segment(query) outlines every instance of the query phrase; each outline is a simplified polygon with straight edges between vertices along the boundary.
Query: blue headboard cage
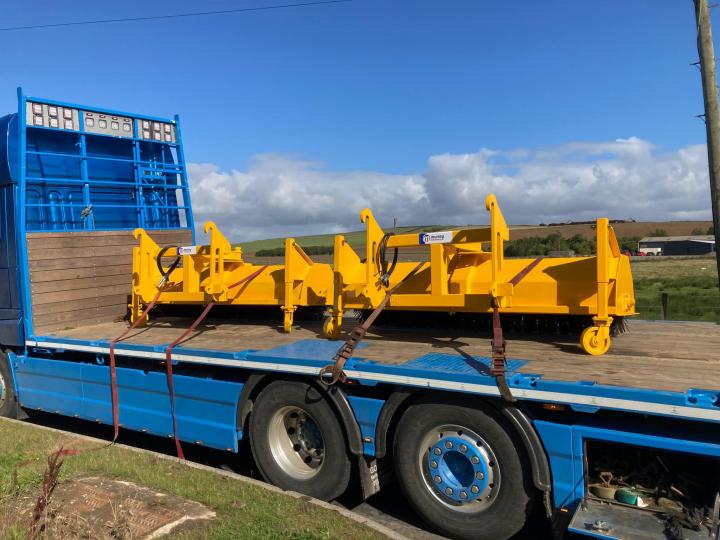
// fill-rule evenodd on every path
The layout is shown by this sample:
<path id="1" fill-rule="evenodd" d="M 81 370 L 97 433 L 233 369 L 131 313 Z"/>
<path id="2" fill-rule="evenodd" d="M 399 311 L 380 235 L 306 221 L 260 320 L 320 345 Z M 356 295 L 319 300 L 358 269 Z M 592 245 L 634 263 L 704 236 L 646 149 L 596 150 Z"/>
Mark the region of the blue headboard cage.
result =
<path id="1" fill-rule="evenodd" d="M 21 168 L 19 181 L 24 190 L 26 214 L 26 232 L 49 231 L 69 231 L 87 229 L 107 230 L 143 228 L 150 229 L 193 228 L 192 216 L 178 116 L 171 120 L 102 109 L 25 96 L 19 89 L 19 130 Z"/>
<path id="2" fill-rule="evenodd" d="M 0 118 L 0 211 L 2 215 L 0 226 L 0 345 L 11 345 L 22 336 L 22 305 L 28 312 L 30 288 L 27 274 L 26 233 L 41 232 L 58 232 L 148 229 L 194 229 L 179 120 L 153 117 L 27 96 L 18 88 L 18 112 Z"/>

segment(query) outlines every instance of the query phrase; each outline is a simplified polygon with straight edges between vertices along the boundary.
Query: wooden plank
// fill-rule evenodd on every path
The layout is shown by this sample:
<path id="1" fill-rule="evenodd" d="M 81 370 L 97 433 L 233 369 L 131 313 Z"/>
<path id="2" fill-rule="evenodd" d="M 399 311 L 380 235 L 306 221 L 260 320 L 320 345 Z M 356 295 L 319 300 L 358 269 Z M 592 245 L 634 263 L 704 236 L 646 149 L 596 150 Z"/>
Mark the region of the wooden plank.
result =
<path id="1" fill-rule="evenodd" d="M 74 241 L 67 247 L 40 248 L 39 249 L 28 246 L 28 261 L 51 259 L 72 259 L 80 257 L 90 257 L 94 258 L 103 257 L 109 257 L 118 258 L 131 256 L 133 247 L 137 246 L 137 242 L 130 242 L 118 244 L 95 246 L 78 241 Z"/>
<path id="2" fill-rule="evenodd" d="M 132 236 L 132 230 L 81 230 L 77 231 L 65 231 L 37 232 L 27 233 L 28 240 L 39 238 L 63 238 L 71 236 L 101 237 L 124 236 Z M 167 235 L 178 234 L 191 236 L 191 229 L 159 229 L 155 230 L 146 230 L 151 236 L 160 235 Z"/>
<path id="3" fill-rule="evenodd" d="M 133 246 L 138 245 L 138 241 L 132 234 L 128 234 L 108 236 L 96 236 L 71 234 L 66 236 L 59 236 L 36 238 L 28 237 L 28 250 L 35 250 L 65 248 L 71 248 L 80 246 L 89 247 L 120 246 L 128 245 Z M 163 234 L 151 234 L 151 237 L 160 245 L 179 242 L 183 243 L 187 243 L 191 242 L 192 234 L 177 234 L 181 231 L 167 231 Z"/>
<path id="4" fill-rule="evenodd" d="M 120 310 L 124 310 L 128 302 L 129 298 L 128 294 L 121 294 L 112 296 L 96 297 L 89 299 L 84 299 L 50 303 L 33 306 L 33 316 L 40 317 L 48 314 L 72 311 L 81 312 L 85 310 L 100 307 L 116 306 Z M 42 319 L 34 318 L 34 324 L 42 324 Z"/>
<path id="5" fill-rule="evenodd" d="M 124 284 L 100 288 L 93 287 L 74 290 L 68 290 L 54 291 L 33 295 L 33 306 L 40 306 L 46 304 L 83 300 L 113 296 L 117 296 L 122 294 L 131 295 L 131 286 L 129 282 Z"/>
<path id="6" fill-rule="evenodd" d="M 138 244 L 131 231 L 78 231 L 70 232 L 28 233 L 27 238 L 34 325 L 37 332 L 111 320 L 125 315 L 131 288 L 131 272 L 132 248 Z M 152 236 L 159 244 L 171 244 L 186 245 L 191 242 L 192 235 L 189 230 L 150 231 Z"/>
<path id="7" fill-rule="evenodd" d="M 126 276 L 128 281 L 130 279 L 131 263 L 124 263 L 119 265 L 99 266 L 95 266 L 76 268 L 67 268 L 52 270 L 43 270 L 31 271 L 31 284 L 41 284 L 49 282 L 56 282 L 66 280 L 79 280 L 103 276 L 115 276 L 119 275 Z"/>
<path id="8" fill-rule="evenodd" d="M 38 271 L 47 271 L 65 269 L 92 268 L 99 266 L 105 266 L 101 259 L 93 257 L 79 257 L 74 259 L 50 259 L 29 261 L 28 267 L 31 273 Z M 115 265 L 119 265 L 121 262 L 125 264 L 127 268 L 131 268 L 131 259 L 124 261 L 114 261 Z"/>
<path id="9" fill-rule="evenodd" d="M 28 253 L 28 261 L 51 259 L 72 259 L 80 257 L 105 258 L 126 259 L 132 255 L 132 245 L 124 246 L 107 246 L 93 247 L 79 246 L 68 248 L 54 248 L 30 251 Z"/>
<path id="10" fill-rule="evenodd" d="M 95 272 L 101 275 L 82 278 L 73 278 L 61 280 L 38 282 L 31 283 L 31 290 L 33 297 L 44 294 L 61 291 L 80 291 L 84 289 L 95 289 L 99 293 L 103 293 L 106 288 L 111 289 L 117 286 L 125 286 L 129 295 L 131 291 L 132 276 L 127 271 L 120 273 L 108 275 L 103 275 L 103 269 L 97 268 Z"/>
<path id="11" fill-rule="evenodd" d="M 52 331 L 52 330 L 63 329 L 67 330 L 78 326 L 96 324 L 99 319 L 108 321 L 112 321 L 125 316 L 126 312 L 118 310 L 118 306 L 106 306 L 104 307 L 95 307 L 90 310 L 62 312 L 49 314 L 43 317 L 43 321 L 41 326 L 35 328 L 36 333 Z"/>

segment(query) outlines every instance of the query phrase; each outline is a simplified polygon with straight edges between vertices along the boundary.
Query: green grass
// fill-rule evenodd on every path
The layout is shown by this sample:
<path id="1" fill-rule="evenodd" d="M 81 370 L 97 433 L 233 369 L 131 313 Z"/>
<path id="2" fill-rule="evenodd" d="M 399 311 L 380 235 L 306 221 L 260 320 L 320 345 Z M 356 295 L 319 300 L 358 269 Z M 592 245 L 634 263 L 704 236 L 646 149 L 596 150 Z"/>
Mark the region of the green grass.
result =
<path id="1" fill-rule="evenodd" d="M 378 533 L 332 511 L 308 504 L 303 500 L 294 498 L 234 479 L 195 469 L 145 453 L 139 453 L 119 447 L 108 447 L 96 451 L 65 457 L 60 480 L 76 477 L 96 476 L 129 481 L 202 503 L 216 511 L 217 515 L 205 529 L 193 531 L 190 536 L 179 534 L 174 538 L 201 538 L 216 539 L 239 538 L 268 538 L 322 539 L 329 538 L 368 539 L 385 538 Z M 0 508 L 7 507 L 19 496 L 33 494 L 40 485 L 48 454 L 60 447 L 78 449 L 97 447 L 98 443 L 0 419 Z M 15 515 L 0 511 L 0 538 L 26 538 L 28 523 L 13 523 Z"/>
<path id="2" fill-rule="evenodd" d="M 272 250 L 281 249 L 284 247 L 285 237 L 237 243 L 242 248 L 244 253 L 250 255 L 262 250 Z M 300 236 L 295 238 L 299 245 L 304 248 L 310 247 L 327 248 L 333 248 L 335 234 L 323 234 L 321 235 Z M 420 232 L 433 232 L 453 228 L 452 226 L 445 226 L 431 225 L 429 226 L 417 226 L 399 227 L 395 229 L 390 228 L 385 231 L 397 234 Z M 356 250 L 365 245 L 366 232 L 363 230 L 343 233 L 337 233 L 343 235 L 348 243 Z"/>
<path id="3" fill-rule="evenodd" d="M 636 305 L 641 317 L 645 319 L 662 319 L 661 298 L 662 293 L 668 293 L 668 319 L 673 320 L 706 321 L 720 323 L 720 291 L 718 284 L 716 264 L 714 258 L 674 259 L 660 257 L 631 262 L 635 289 Z"/>

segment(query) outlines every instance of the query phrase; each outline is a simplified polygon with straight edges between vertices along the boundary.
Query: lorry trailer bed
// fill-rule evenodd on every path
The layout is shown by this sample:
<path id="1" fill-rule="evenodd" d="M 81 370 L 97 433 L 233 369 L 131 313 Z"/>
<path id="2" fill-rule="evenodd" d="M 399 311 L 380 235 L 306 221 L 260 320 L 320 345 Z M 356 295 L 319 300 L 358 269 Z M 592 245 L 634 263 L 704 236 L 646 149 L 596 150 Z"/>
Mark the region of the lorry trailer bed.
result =
<path id="1" fill-rule="evenodd" d="M 506 336 L 508 358 L 519 360 L 509 364 L 514 373 L 541 375 L 543 379 L 569 382 L 592 381 L 598 384 L 686 393 L 690 389 L 720 389 L 720 373 L 716 368 L 720 346 L 720 326 L 712 323 L 686 322 L 658 322 L 633 320 L 628 323 L 628 331 L 618 336 L 608 354 L 600 358 L 590 357 L 571 339 Z M 431 354 L 438 354 L 435 370 L 443 370 L 452 358 L 488 357 L 490 352 L 489 333 L 483 332 L 460 331 L 381 327 L 371 329 L 364 342 L 366 346 L 355 353 L 356 357 L 382 364 L 400 366 Z M 207 320 L 194 334 L 174 349 L 174 355 L 181 354 L 184 349 L 231 352 L 272 349 L 301 341 L 314 340 L 327 344 L 322 350 L 329 351 L 328 361 L 332 358 L 333 343 L 339 347 L 342 342 L 323 339 L 321 323 L 304 322 L 296 326 L 291 334 L 284 333 L 280 324 L 237 322 L 226 319 Z M 118 346 L 118 353 L 128 344 L 158 347 L 171 343 L 191 324 L 194 318 L 173 316 L 155 319 L 145 327 L 133 330 Z M 80 343 L 109 341 L 120 335 L 127 327 L 126 321 L 116 321 L 61 330 L 36 338 L 38 343 L 58 341 Z"/>

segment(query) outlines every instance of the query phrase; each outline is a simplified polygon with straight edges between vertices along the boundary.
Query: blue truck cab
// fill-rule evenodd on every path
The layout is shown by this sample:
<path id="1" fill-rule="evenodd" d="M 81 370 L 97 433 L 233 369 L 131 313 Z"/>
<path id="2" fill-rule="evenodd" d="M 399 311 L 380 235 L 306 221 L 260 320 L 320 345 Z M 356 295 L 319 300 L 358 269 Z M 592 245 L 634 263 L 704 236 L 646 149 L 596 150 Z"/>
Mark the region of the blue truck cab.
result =
<path id="1" fill-rule="evenodd" d="M 341 343 L 322 339 L 316 323 L 300 324 L 290 337 L 277 331 L 276 323 L 230 317 L 212 322 L 172 351 L 174 397 L 171 403 L 166 348 L 194 321 L 194 314 L 162 313 L 115 345 L 112 341 L 126 330 L 134 228 L 144 227 L 159 244 L 179 246 L 196 243 L 179 118 L 163 118 L 26 96 L 18 90 L 18 110 L 0 119 L 0 415 L 12 417 L 34 409 L 113 425 L 110 349 L 115 346 L 119 426 L 233 453 L 246 438 L 260 472 L 268 482 L 327 500 L 340 496 L 357 476 L 364 497 L 370 497 L 395 480 L 409 504 L 436 532 L 455 538 L 503 539 L 519 534 L 537 511 L 545 515 L 550 529 L 601 538 L 717 538 L 720 513 L 720 382 L 717 367 L 720 333 L 714 324 L 632 322 L 630 337 L 605 359 L 582 356 L 560 344 L 509 340 L 508 393 L 500 390 L 491 372 L 488 337 L 466 329 L 444 329 L 440 334 L 391 328 L 371 335 L 345 367 L 346 381 L 329 387 L 318 380 L 319 371 L 330 362 Z"/>

